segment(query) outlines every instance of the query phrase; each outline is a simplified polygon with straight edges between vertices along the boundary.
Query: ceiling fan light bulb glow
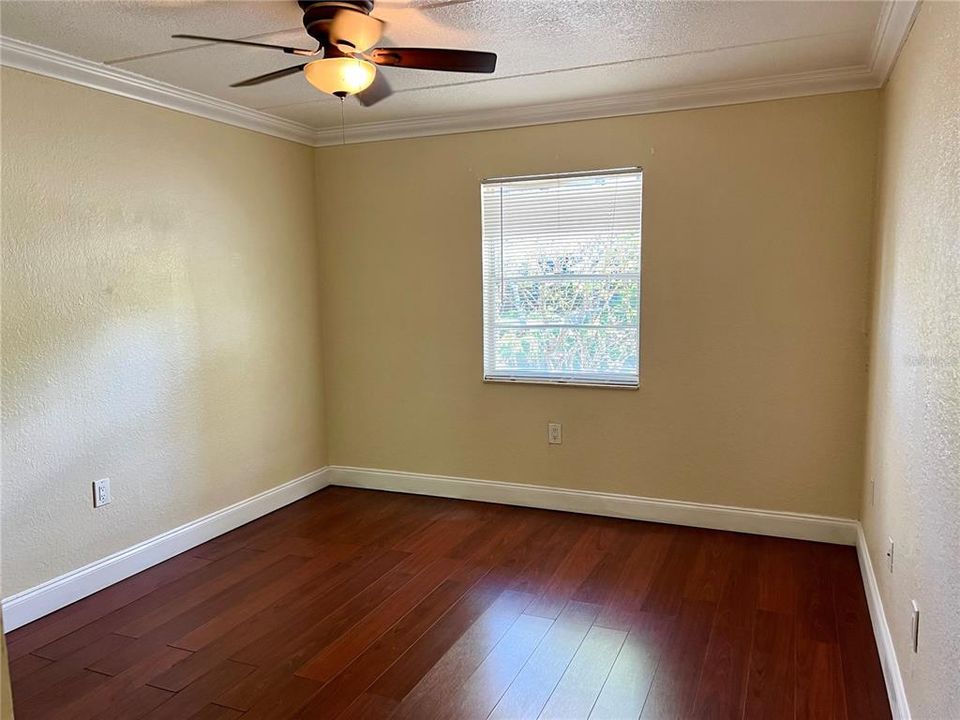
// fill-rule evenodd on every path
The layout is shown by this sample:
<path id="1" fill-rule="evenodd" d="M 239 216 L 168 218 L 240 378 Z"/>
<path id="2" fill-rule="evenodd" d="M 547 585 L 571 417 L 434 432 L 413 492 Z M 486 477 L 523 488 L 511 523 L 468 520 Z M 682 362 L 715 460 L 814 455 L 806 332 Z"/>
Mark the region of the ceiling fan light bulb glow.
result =
<path id="1" fill-rule="evenodd" d="M 376 74 L 376 67 L 370 62 L 353 57 L 327 58 L 309 63 L 304 68 L 304 73 L 308 81 L 320 91 L 337 96 L 352 95 L 360 92 L 371 86 Z"/>

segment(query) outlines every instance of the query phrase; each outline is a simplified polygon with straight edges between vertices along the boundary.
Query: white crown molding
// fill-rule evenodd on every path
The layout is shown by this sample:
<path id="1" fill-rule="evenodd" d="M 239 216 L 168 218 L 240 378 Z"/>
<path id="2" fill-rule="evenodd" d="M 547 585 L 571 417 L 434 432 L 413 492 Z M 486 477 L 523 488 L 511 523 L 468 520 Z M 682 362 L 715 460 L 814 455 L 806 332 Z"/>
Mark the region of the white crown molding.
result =
<path id="1" fill-rule="evenodd" d="M 447 115 L 421 117 L 355 125 L 346 129 L 345 140 L 346 144 L 528 126 L 718 106 L 813 95 L 871 89 L 878 87 L 874 74 L 868 66 L 853 66 L 844 68 L 653 91 L 608 97 L 550 103 Z M 341 131 L 337 128 L 317 131 L 315 146 L 341 145 Z"/>
<path id="2" fill-rule="evenodd" d="M 142 76 L 122 69 L 94 62 L 11 38 L 0 36 L 0 64 L 9 67 L 65 81 L 261 133 L 309 145 L 315 142 L 316 130 L 308 126 Z"/>
<path id="3" fill-rule="evenodd" d="M 857 551 L 861 574 L 879 656 L 886 686 L 892 717 L 896 720 L 912 720 L 901 673 L 891 633 L 886 618 L 867 542 L 861 525 L 858 523 Z"/>
<path id="4" fill-rule="evenodd" d="M 9 631 L 26 624 L 238 527 L 303 498 L 327 486 L 326 468 L 322 468 L 171 530 L 2 600 L 4 630 Z"/>
<path id="5" fill-rule="evenodd" d="M 884 5 L 877 23 L 871 55 L 871 70 L 878 87 L 882 87 L 892 71 L 900 51 L 908 35 L 920 6 L 921 0 L 889 0 Z"/>
<path id="6" fill-rule="evenodd" d="M 325 479 L 329 485 L 381 490 L 513 505 L 638 520 L 849 545 L 856 545 L 858 521 L 851 519 L 670 500 L 592 491 L 386 470 L 339 466 L 331 466 L 326 469 Z"/>
<path id="7" fill-rule="evenodd" d="M 886 82 L 920 5 L 920 0 L 886 0 L 878 21 L 868 65 L 660 90 L 608 97 L 360 124 L 347 128 L 345 140 L 347 144 L 508 128 L 716 106 L 879 88 Z M 10 38 L 0 37 L 0 64 L 115 94 L 316 147 L 341 144 L 341 129 L 318 129 L 279 117 L 177 87 L 123 70 Z"/>

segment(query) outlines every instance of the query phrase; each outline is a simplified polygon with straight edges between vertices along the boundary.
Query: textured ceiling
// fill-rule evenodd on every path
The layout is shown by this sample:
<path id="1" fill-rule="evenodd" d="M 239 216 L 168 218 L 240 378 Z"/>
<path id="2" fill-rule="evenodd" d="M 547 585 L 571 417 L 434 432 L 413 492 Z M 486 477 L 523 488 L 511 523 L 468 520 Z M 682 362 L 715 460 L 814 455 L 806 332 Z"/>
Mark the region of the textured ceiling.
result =
<path id="1" fill-rule="evenodd" d="M 586 99 L 870 65 L 883 2 L 704 2 L 633 0 L 464 0 L 454 3 L 429 0 L 378 2 L 373 14 L 388 23 L 384 45 L 452 47 L 498 52 L 498 70 L 493 76 L 394 69 L 384 70 L 397 94 L 370 109 L 349 101 L 345 109 L 348 124 L 409 119 Z M 300 74 L 258 86 L 230 89 L 231 82 L 302 62 L 276 51 L 171 39 L 178 32 L 251 39 L 310 47 L 295 0 L 236 2 L 188 0 L 140 1 L 93 1 L 5 0 L 0 5 L 0 27 L 6 36 L 119 68 L 323 130 L 340 127 L 340 102 L 315 91 Z"/>

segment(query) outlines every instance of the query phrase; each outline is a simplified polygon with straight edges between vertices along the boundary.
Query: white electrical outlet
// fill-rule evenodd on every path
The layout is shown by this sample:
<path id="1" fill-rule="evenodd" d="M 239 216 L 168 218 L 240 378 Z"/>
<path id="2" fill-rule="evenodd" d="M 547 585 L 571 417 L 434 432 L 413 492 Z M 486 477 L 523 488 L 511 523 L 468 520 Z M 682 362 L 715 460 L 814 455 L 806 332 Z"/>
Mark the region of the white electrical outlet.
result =
<path id="1" fill-rule="evenodd" d="M 109 478 L 104 478 L 93 482 L 94 507 L 97 508 L 111 503 L 112 499 Z"/>
<path id="2" fill-rule="evenodd" d="M 888 569 L 891 574 L 894 569 L 894 541 L 892 537 L 888 537 L 888 550 L 886 554 L 888 559 Z"/>
<path id="3" fill-rule="evenodd" d="M 562 444 L 562 425 L 559 423 L 548 423 L 548 444 Z"/>
<path id="4" fill-rule="evenodd" d="M 919 626 L 920 612 L 916 601 L 912 600 L 911 634 L 912 648 L 914 653 L 918 653 L 919 633 Z"/>

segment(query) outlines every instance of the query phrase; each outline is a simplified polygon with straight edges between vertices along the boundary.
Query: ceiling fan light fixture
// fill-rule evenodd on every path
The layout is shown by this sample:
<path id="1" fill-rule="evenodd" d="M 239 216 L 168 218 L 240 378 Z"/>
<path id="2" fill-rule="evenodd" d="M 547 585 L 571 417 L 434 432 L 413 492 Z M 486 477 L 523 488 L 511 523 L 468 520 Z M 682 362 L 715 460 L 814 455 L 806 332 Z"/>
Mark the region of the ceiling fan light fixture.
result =
<path id="1" fill-rule="evenodd" d="M 339 97 L 356 94 L 368 88 L 373 82 L 377 71 L 375 65 L 365 60 L 353 57 L 335 57 L 322 59 L 307 64 L 303 70 L 308 81 L 320 91 Z"/>

